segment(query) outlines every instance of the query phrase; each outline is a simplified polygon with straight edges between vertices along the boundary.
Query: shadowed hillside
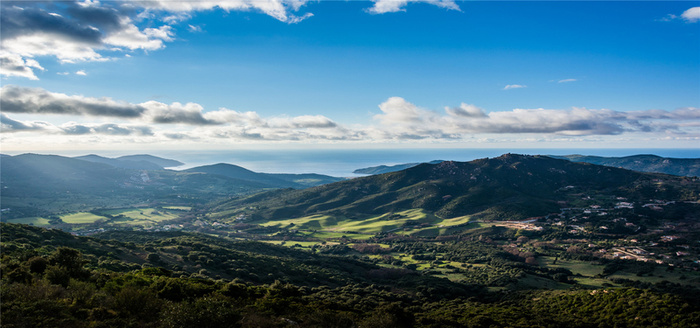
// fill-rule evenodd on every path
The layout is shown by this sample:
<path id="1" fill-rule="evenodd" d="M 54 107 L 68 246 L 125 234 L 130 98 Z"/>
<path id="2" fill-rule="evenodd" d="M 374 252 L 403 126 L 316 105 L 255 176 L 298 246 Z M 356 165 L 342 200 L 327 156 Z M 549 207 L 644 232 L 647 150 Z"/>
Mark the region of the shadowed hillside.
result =
<path id="1" fill-rule="evenodd" d="M 565 156 L 550 156 L 550 157 L 570 160 L 576 162 L 583 162 L 601 165 L 617 167 L 642 172 L 655 172 L 683 176 L 700 176 L 700 159 L 682 158 L 666 158 L 654 155 L 638 155 L 622 157 L 606 157 L 575 155 L 569 155 Z"/>

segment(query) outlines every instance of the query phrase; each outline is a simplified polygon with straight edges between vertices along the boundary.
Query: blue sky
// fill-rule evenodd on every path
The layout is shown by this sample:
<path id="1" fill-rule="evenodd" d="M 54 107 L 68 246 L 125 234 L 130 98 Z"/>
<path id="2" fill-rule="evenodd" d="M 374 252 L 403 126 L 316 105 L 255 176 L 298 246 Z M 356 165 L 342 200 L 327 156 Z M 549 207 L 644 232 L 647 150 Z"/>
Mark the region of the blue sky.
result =
<path id="1" fill-rule="evenodd" d="M 301 147 L 308 145 L 339 147 L 395 146 L 498 147 L 623 147 L 698 148 L 700 136 L 700 1 L 656 2 L 571 2 L 333 1 L 236 1 L 182 2 L 152 1 L 2 2 L 2 130 L 0 136 L 3 150 L 192 148 L 228 149 L 239 147 Z"/>

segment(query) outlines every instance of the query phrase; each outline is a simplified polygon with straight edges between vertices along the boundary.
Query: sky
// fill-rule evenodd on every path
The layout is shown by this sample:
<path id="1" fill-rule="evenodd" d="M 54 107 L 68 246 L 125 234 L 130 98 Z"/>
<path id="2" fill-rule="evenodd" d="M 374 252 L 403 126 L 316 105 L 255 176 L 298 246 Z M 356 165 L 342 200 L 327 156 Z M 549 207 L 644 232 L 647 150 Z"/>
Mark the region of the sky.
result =
<path id="1" fill-rule="evenodd" d="M 479 148 L 700 148 L 700 1 L 635 2 L 631 1 L 462 1 L 440 0 L 311 1 L 301 0 L 161 1 L 4 1 L 0 2 L 0 151 L 199 149 L 287 148 L 440 147 Z"/>

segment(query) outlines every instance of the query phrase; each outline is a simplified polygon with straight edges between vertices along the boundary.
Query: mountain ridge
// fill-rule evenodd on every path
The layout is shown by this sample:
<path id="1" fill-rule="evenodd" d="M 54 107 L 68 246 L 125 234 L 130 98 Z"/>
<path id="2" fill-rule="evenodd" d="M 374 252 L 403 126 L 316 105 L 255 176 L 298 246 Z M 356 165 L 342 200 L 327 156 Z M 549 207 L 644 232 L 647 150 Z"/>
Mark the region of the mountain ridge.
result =
<path id="1" fill-rule="evenodd" d="M 214 210 L 228 213 L 236 208 L 261 208 L 250 214 L 261 220 L 272 220 L 322 214 L 345 216 L 382 214 L 420 208 L 444 218 L 468 215 L 475 215 L 488 219 L 522 219 L 559 211 L 558 202 L 566 201 L 570 192 L 619 194 L 631 197 L 678 197 L 680 187 L 673 186 L 681 178 L 659 174 L 644 173 L 605 166 L 575 162 L 543 156 L 507 154 L 496 158 L 487 158 L 466 162 L 445 161 L 438 164 L 423 164 L 401 171 L 359 178 L 297 191 L 277 192 L 266 199 L 265 194 L 256 196 L 249 203 L 245 198 L 231 200 L 218 205 Z M 566 193 L 567 188 L 575 189 Z"/>
<path id="2" fill-rule="evenodd" d="M 620 157 L 613 157 L 591 156 L 574 154 L 563 156 L 548 155 L 549 157 L 568 160 L 578 162 L 584 162 L 594 164 L 610 166 L 628 169 L 643 172 L 653 172 L 677 175 L 682 176 L 700 176 L 700 158 L 675 158 L 665 157 L 649 154 L 644 154 Z"/>

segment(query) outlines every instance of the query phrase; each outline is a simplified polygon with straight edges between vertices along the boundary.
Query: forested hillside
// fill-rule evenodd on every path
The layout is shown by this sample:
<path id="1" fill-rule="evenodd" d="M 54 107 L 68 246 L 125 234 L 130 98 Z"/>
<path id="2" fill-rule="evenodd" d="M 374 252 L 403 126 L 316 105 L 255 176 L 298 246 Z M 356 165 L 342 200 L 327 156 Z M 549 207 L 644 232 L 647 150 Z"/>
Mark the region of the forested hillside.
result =
<path id="1" fill-rule="evenodd" d="M 3 327 L 304 327 L 620 327 L 698 327 L 700 312 L 697 300 L 657 291 L 629 288 L 590 290 L 507 292 L 490 292 L 476 286 L 422 276 L 405 270 L 391 270 L 336 256 L 312 254 L 280 247 L 248 242 L 237 243 L 191 234 L 139 234 L 105 235 L 101 238 L 119 238 L 123 240 L 75 237 L 61 232 L 3 223 L 1 281 Z"/>

